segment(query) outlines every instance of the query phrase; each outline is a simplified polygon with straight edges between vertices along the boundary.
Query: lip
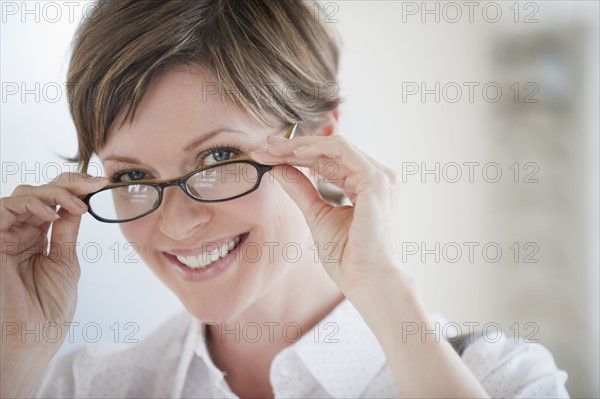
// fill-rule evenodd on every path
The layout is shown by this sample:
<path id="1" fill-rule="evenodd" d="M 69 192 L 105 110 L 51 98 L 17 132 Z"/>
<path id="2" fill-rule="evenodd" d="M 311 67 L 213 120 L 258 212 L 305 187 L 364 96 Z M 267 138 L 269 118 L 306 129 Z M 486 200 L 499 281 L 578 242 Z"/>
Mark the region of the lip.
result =
<path id="1" fill-rule="evenodd" d="M 226 244 L 233 240 L 235 237 L 242 236 L 248 233 L 240 233 L 216 240 L 204 242 L 203 241 L 202 245 L 191 248 L 169 250 L 164 253 L 175 256 L 201 256 L 208 252 L 212 252 L 216 249 L 220 248 L 224 244 Z"/>
<path id="2" fill-rule="evenodd" d="M 246 242 L 249 232 L 241 234 L 235 235 L 228 239 L 220 241 L 224 243 L 228 242 L 240 235 L 240 242 L 234 250 L 228 253 L 226 257 L 218 260 L 205 268 L 191 269 L 179 261 L 174 253 L 176 251 L 162 252 L 175 272 L 181 276 L 184 280 L 191 281 L 196 281 L 210 279 L 222 273 L 228 269 L 239 260 L 239 255 Z M 198 254 L 198 248 L 195 252 L 191 252 L 190 256 L 193 254 Z M 182 251 L 177 251 L 176 253 L 180 254 Z M 213 242 L 209 244 L 214 244 L 217 242 Z M 186 249 L 185 251 L 191 251 Z"/>

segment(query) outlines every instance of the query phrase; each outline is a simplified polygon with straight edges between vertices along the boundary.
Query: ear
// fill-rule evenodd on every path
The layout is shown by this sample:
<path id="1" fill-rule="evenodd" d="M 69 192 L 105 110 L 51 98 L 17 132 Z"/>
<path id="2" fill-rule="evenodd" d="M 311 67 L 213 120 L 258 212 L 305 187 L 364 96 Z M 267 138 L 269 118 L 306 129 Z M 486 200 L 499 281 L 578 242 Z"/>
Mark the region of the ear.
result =
<path id="1" fill-rule="evenodd" d="M 323 136 L 328 136 L 336 134 L 339 122 L 339 108 L 337 107 L 329 112 L 324 124 L 317 131 L 316 135 Z"/>

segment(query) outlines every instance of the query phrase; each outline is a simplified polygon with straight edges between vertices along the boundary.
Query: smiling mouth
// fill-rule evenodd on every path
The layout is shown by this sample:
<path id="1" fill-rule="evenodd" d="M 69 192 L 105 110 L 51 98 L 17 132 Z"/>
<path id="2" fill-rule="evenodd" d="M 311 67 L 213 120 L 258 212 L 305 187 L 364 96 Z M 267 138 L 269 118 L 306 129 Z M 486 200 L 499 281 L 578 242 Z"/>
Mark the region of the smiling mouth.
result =
<path id="1" fill-rule="evenodd" d="M 205 269 L 215 262 L 226 257 L 230 253 L 234 251 L 239 245 L 246 233 L 244 233 L 223 244 L 212 251 L 208 251 L 197 255 L 185 256 L 176 256 L 177 260 L 189 268 L 194 270 L 201 269 Z"/>

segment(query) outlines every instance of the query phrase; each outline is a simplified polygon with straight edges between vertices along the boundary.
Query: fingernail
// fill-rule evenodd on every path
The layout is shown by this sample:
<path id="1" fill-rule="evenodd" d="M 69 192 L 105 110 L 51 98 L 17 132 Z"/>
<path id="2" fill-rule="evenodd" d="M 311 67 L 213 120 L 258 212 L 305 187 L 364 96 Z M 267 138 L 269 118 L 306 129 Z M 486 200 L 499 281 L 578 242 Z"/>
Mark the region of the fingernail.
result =
<path id="1" fill-rule="evenodd" d="M 82 209 L 86 209 L 87 207 L 87 205 L 82 201 L 78 198 L 76 197 L 72 197 L 72 202 L 80 208 Z"/>
<path id="2" fill-rule="evenodd" d="M 48 212 L 55 220 L 60 219 L 60 217 L 56 210 L 49 206 L 46 206 L 46 208 Z"/>

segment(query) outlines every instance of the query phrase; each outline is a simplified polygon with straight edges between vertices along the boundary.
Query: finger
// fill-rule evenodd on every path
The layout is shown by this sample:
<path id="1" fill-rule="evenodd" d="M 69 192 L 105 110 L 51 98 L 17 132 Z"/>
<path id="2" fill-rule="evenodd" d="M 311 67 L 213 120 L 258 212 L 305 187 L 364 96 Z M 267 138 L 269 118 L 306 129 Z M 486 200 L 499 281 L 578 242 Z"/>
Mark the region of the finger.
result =
<path id="1" fill-rule="evenodd" d="M 87 205 L 77 197 L 77 193 L 81 195 L 99 190 L 110 181 L 106 178 L 89 178 L 85 175 L 69 173 L 60 175 L 56 182 L 40 186 L 19 185 L 14 191 L 11 197 L 1 198 L 2 205 L 0 206 L 2 219 L 0 223 L 0 229 L 6 231 L 16 223 L 37 227 L 44 223 L 54 221 L 59 217 L 54 208 L 58 205 L 72 213 L 80 215 L 87 212 Z"/>
<path id="2" fill-rule="evenodd" d="M 395 186 L 400 179 L 397 172 L 381 164 L 365 153 L 352 146 L 348 147 L 344 146 L 339 147 L 340 151 L 332 150 L 322 151 L 320 142 L 299 148 L 294 151 L 294 162 L 301 163 L 301 159 L 317 159 L 320 167 L 317 172 L 328 181 L 344 191 L 349 197 L 366 191 L 377 192 L 381 190 L 388 190 L 391 186 Z M 327 153 L 326 157 L 319 155 L 323 152 Z M 335 169 L 336 165 L 340 168 L 340 173 Z M 340 175 L 341 181 L 335 178 Z"/>
<path id="3" fill-rule="evenodd" d="M 356 196 L 355 192 L 349 189 L 345 184 L 345 179 L 350 173 L 347 169 L 341 168 L 336 162 L 322 158 L 318 160 L 297 159 L 295 156 L 283 157 L 274 156 L 265 151 L 258 151 L 251 154 L 251 157 L 258 162 L 267 165 L 290 165 L 303 168 L 307 168 L 313 171 L 314 175 L 310 177 L 317 182 L 317 175 L 325 182 L 331 183 L 335 186 L 352 202 Z"/>
<path id="4" fill-rule="evenodd" d="M 33 243 L 38 242 L 43 239 L 45 232 L 35 227 L 25 225 L 17 229 L 11 229 L 10 231 L 0 230 L 0 241 L 2 245 L 1 251 L 8 253 L 18 253 L 23 246 L 31 245 Z"/>
<path id="5" fill-rule="evenodd" d="M 298 167 L 303 167 L 311 169 L 324 177 L 333 179 L 336 178 L 340 180 L 351 172 L 345 168 L 341 168 L 337 163 L 334 165 L 331 159 L 324 156 L 316 159 L 308 159 L 300 158 L 292 154 L 285 156 L 275 156 L 266 151 L 257 151 L 250 154 L 253 159 L 259 163 L 272 166 L 275 165 L 289 164 Z M 331 166 L 338 166 L 332 168 Z M 342 173 L 339 176 L 338 173 Z"/>
<path id="6" fill-rule="evenodd" d="M 326 137 L 314 136 L 309 137 L 302 137 L 294 140 L 280 141 L 271 144 L 266 150 L 271 154 L 277 156 L 288 156 L 293 154 L 300 159 L 314 159 L 324 157 L 338 161 L 340 165 L 354 173 L 368 169 L 379 168 L 379 164 L 373 162 L 362 152 L 340 136 L 330 136 Z"/>
<path id="7" fill-rule="evenodd" d="M 331 160 L 335 160 L 341 165 L 347 168 L 352 173 L 363 171 L 366 169 L 371 169 L 376 166 L 361 152 L 352 147 L 345 145 L 339 145 L 338 143 L 324 142 L 314 142 L 314 143 L 303 146 L 294 150 L 293 153 L 298 159 L 312 159 L 325 157 Z"/>
<path id="8" fill-rule="evenodd" d="M 266 150 L 266 154 L 271 154 L 271 159 L 262 151 L 258 156 L 262 161 L 277 162 L 284 162 L 310 168 L 327 181 L 342 190 L 352 203 L 358 194 L 366 190 L 372 190 L 385 189 L 389 182 L 395 182 L 395 173 L 379 163 L 354 146 L 342 137 L 335 136 L 323 137 L 315 136 L 298 138 L 293 140 L 286 140 L 276 137 L 268 137 L 269 146 Z"/>
<path id="9" fill-rule="evenodd" d="M 308 226 L 312 228 L 315 224 L 319 214 L 326 208 L 331 208 L 331 205 L 325 202 L 311 182 L 302 172 L 290 165 L 278 165 L 273 168 L 271 172 L 290 197 L 298 206 L 303 213 L 307 222 Z"/>
<path id="10" fill-rule="evenodd" d="M 73 272 L 78 276 L 80 272 L 75 250 L 78 233 L 81 219 L 81 215 L 75 215 L 70 213 L 63 209 L 59 209 L 59 213 L 61 218 L 53 224 L 50 242 L 50 250 L 48 254 L 49 258 L 55 261 L 69 266 Z"/>
<path id="11" fill-rule="evenodd" d="M 111 181 L 105 177 L 91 177 L 86 175 L 71 173 L 64 173 L 60 175 L 51 183 L 40 186 L 21 185 L 16 188 L 11 196 L 27 195 L 40 190 L 44 190 L 51 187 L 64 189 L 76 196 L 82 196 L 99 190 L 107 185 Z"/>
<path id="12" fill-rule="evenodd" d="M 87 212 L 87 205 L 69 190 L 56 185 L 48 184 L 50 185 L 38 186 L 29 186 L 21 189 L 18 194 L 14 194 L 12 198 L 19 200 L 25 200 L 29 201 L 30 198 L 37 198 L 50 207 L 54 207 L 58 205 L 72 213 L 77 214 L 82 214 Z"/>
<path id="13" fill-rule="evenodd" d="M 69 173 L 63 173 L 53 180 L 51 184 L 59 186 L 68 189 L 77 195 L 84 195 L 98 190 L 109 184 L 110 180 L 106 177 L 98 177 L 85 174 L 68 172 Z"/>
<path id="14" fill-rule="evenodd" d="M 52 222 L 58 219 L 59 217 L 55 210 L 46 204 L 39 198 L 32 196 L 25 196 L 23 197 L 9 197 L 0 199 L 0 212 L 1 218 L 0 225 L 0 229 L 7 230 L 16 222 L 25 222 L 29 221 L 35 228 L 45 222 Z"/>
<path id="15" fill-rule="evenodd" d="M 377 162 L 339 136 L 329 137 L 305 137 L 293 144 L 289 141 L 278 141 L 267 148 L 267 152 L 279 158 L 286 158 L 288 162 L 297 165 L 307 166 L 343 191 L 351 199 L 362 192 L 384 184 L 392 175 L 386 172 L 387 168 Z M 315 160 L 316 165 L 309 165 Z M 302 162 L 308 160 L 309 164 Z"/>
<path id="16" fill-rule="evenodd" d="M 259 150 L 250 153 L 249 155 L 252 159 L 261 164 L 268 165 L 274 165 L 285 164 L 289 163 L 288 161 L 288 157 L 271 155 L 272 154 L 265 150 Z"/>
<path id="17" fill-rule="evenodd" d="M 71 173 L 63 173 L 52 183 L 41 186 L 36 186 L 22 185 L 17 187 L 12 195 L 16 197 L 26 195 L 31 195 L 39 197 L 50 206 L 60 205 L 68 210 L 72 213 L 79 214 L 83 213 L 87 211 L 87 205 L 80 200 L 85 195 L 99 190 L 104 187 L 109 183 L 109 179 L 105 177 L 91 177 L 86 175 Z"/>
<path id="18" fill-rule="evenodd" d="M 341 190 L 348 199 L 353 203 L 355 198 L 361 191 L 369 188 L 369 185 L 377 184 L 377 179 L 366 174 L 374 173 L 369 169 L 353 173 L 338 163 L 338 162 L 327 157 L 320 157 L 316 159 L 311 158 L 303 159 L 299 158 L 294 155 L 283 157 L 277 157 L 262 152 L 254 158 L 259 162 L 270 165 L 279 164 L 287 164 L 299 167 L 305 167 L 310 169 L 323 178 L 324 181 L 332 184 Z"/>

